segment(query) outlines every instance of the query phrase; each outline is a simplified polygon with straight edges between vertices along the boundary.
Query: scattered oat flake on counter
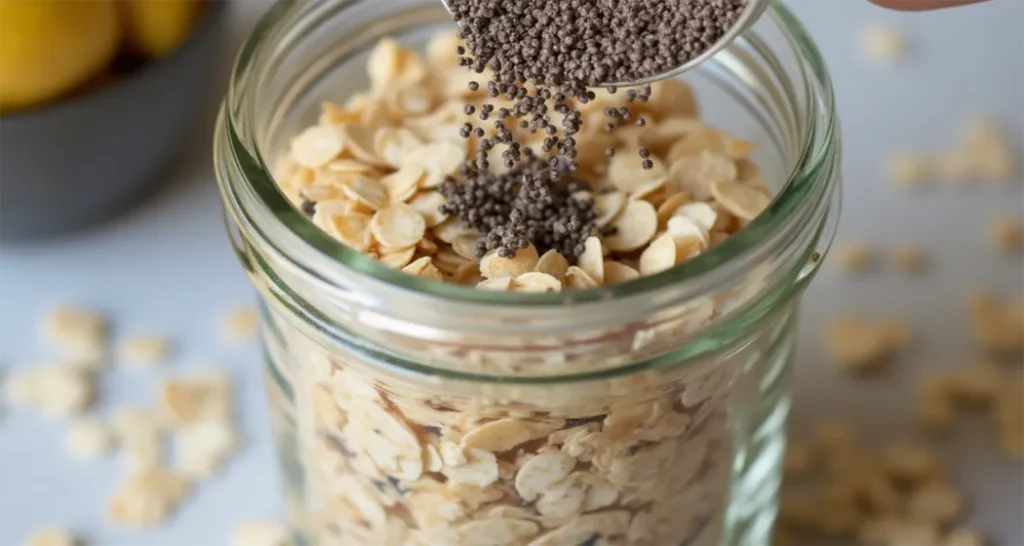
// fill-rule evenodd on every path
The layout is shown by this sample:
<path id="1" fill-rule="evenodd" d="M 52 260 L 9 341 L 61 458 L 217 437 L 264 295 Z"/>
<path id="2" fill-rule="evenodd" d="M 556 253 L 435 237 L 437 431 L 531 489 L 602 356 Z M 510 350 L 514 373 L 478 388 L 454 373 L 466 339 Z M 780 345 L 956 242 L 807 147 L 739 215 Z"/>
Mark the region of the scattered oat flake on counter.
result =
<path id="1" fill-rule="evenodd" d="M 70 454 L 77 459 L 92 459 L 100 457 L 110 451 L 114 441 L 114 436 L 112 432 L 104 423 L 92 418 L 82 418 L 74 421 L 70 424 L 67 433 L 67 447 Z"/>
<path id="2" fill-rule="evenodd" d="M 888 362 L 901 350 L 909 344 L 910 332 L 906 324 L 896 320 L 870 321 L 851 316 L 834 319 L 829 326 L 826 336 L 827 347 L 833 358 L 839 365 L 851 372 L 864 372 L 871 371 Z"/>
<path id="3" fill-rule="evenodd" d="M 107 341 L 108 329 L 108 321 L 103 315 L 96 311 L 82 307 L 67 305 L 58 305 L 51 308 L 45 313 L 42 326 L 44 338 L 48 341 L 64 349 L 79 354 L 84 351 L 102 351 Z"/>
<path id="4" fill-rule="evenodd" d="M 815 464 L 815 452 L 810 446 L 790 442 L 787 444 L 783 464 L 784 473 L 788 477 L 799 477 L 808 475 L 813 469 Z"/>
<path id="5" fill-rule="evenodd" d="M 119 359 L 126 365 L 130 367 L 147 367 L 162 363 L 170 357 L 173 351 L 172 342 L 166 337 L 154 334 L 138 334 L 130 337 L 120 342 L 118 349 Z"/>
<path id="6" fill-rule="evenodd" d="M 982 534 L 971 530 L 963 529 L 955 529 L 947 534 L 943 540 L 942 546 L 983 546 L 990 543 Z"/>
<path id="7" fill-rule="evenodd" d="M 989 229 L 989 235 L 994 245 L 1001 250 L 1010 253 L 1020 253 L 1024 248 L 1024 222 L 1021 218 L 1001 217 L 997 217 L 991 221 Z"/>
<path id="8" fill-rule="evenodd" d="M 237 448 L 239 443 L 239 434 L 232 423 L 218 420 L 212 420 L 192 424 L 174 431 L 175 449 L 175 467 L 185 475 L 191 478 L 207 477 L 216 473 Z"/>
<path id="9" fill-rule="evenodd" d="M 986 294 L 980 294 L 973 297 L 970 303 L 971 314 L 973 319 L 973 331 L 976 342 L 984 349 L 993 353 L 1010 355 L 1024 350 L 1024 298 L 1019 297 L 1006 301 L 1000 301 Z"/>
<path id="10" fill-rule="evenodd" d="M 232 533 L 231 546 L 288 546 L 292 544 L 287 527 L 277 522 L 261 519 L 253 519 L 237 524 Z"/>
<path id="11" fill-rule="evenodd" d="M 35 402 L 37 391 L 35 385 L 36 384 L 33 367 L 13 370 L 6 375 L 4 379 L 4 398 L 7 404 L 17 407 L 23 407 L 33 405 Z"/>
<path id="12" fill-rule="evenodd" d="M 966 160 L 969 175 L 974 178 L 999 182 L 1013 181 L 1019 171 L 1019 154 L 1012 146 L 1006 134 L 993 118 L 985 116 L 976 116 L 967 121 L 964 127 L 960 147 L 960 151 Z"/>
<path id="13" fill-rule="evenodd" d="M 64 529 L 53 527 L 50 527 L 37 530 L 30 535 L 24 544 L 27 546 L 81 546 L 82 543 L 72 534 L 68 531 Z"/>
<path id="14" fill-rule="evenodd" d="M 868 59 L 878 61 L 896 61 L 905 55 L 907 48 L 906 40 L 904 36 L 897 28 L 877 23 L 864 26 L 861 33 L 861 47 L 863 52 Z"/>
<path id="15" fill-rule="evenodd" d="M 108 517 L 112 523 L 134 527 L 151 527 L 163 522 L 177 506 L 189 490 L 190 484 L 187 479 L 179 474 L 163 469 L 152 469 L 132 474 L 118 487 L 108 505 Z"/>
<path id="16" fill-rule="evenodd" d="M 954 395 L 956 378 L 945 372 L 933 372 L 924 376 L 920 382 L 916 411 L 920 423 L 926 427 L 934 429 L 944 429 L 952 424 L 953 414 L 955 407 L 955 399 Z"/>
<path id="17" fill-rule="evenodd" d="M 786 539 L 788 544 L 857 543 L 868 545 L 890 544 L 965 545 L 982 543 L 982 534 L 955 526 L 963 515 L 966 502 L 963 493 L 950 484 L 947 470 L 935 451 L 922 444 L 904 443 L 873 449 L 858 443 L 851 427 L 841 421 L 826 421 L 819 425 L 818 446 L 821 462 L 810 475 L 803 475 L 798 483 L 784 483 L 775 535 Z"/>
<path id="18" fill-rule="evenodd" d="M 37 365 L 17 370 L 7 379 L 6 386 L 8 398 L 13 404 L 38 409 L 53 417 L 61 418 L 68 417 L 82 413 L 92 404 L 95 394 L 94 378 L 90 373 L 70 364 L 59 363 Z"/>
<path id="19" fill-rule="evenodd" d="M 874 269 L 877 265 L 877 258 L 875 249 L 865 243 L 855 242 L 838 244 L 834 252 L 834 257 L 838 266 L 844 271 L 852 273 L 862 273 Z"/>
<path id="20" fill-rule="evenodd" d="M 220 332 L 223 339 L 227 341 L 234 342 L 252 339 L 256 332 L 258 324 L 258 315 L 256 309 L 252 307 L 237 307 L 226 310 L 221 317 L 220 328 Z"/>
<path id="21" fill-rule="evenodd" d="M 164 459 L 164 422 L 155 410 L 143 407 L 126 405 L 121 407 L 115 412 L 111 421 L 111 425 L 117 441 L 120 445 L 122 458 L 129 469 L 134 472 L 148 471 L 162 466 Z"/>
<path id="22" fill-rule="evenodd" d="M 225 372 L 211 370 L 165 378 L 161 381 L 158 391 L 158 402 L 162 420 L 172 427 L 183 426 L 202 421 L 217 420 L 231 420 L 233 402 L 230 378 Z"/>
<path id="23" fill-rule="evenodd" d="M 898 269 L 908 274 L 919 274 L 927 269 L 929 262 L 927 254 L 922 248 L 912 245 L 902 245 L 892 248 L 892 261 Z"/>
<path id="24" fill-rule="evenodd" d="M 930 159 L 917 152 L 903 151 L 897 151 L 889 157 L 886 171 L 889 182 L 904 189 L 916 189 L 925 187 L 931 182 L 934 172 Z"/>

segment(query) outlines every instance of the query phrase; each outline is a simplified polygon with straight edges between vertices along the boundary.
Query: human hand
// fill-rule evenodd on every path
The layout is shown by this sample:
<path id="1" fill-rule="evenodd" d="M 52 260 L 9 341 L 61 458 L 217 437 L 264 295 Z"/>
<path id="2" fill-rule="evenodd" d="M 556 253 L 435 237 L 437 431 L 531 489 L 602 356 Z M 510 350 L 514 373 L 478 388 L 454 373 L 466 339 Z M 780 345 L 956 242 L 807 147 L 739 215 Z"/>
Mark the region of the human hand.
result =
<path id="1" fill-rule="evenodd" d="M 985 0 L 870 0 L 875 4 L 891 9 L 903 11 L 917 11 L 932 10 L 977 3 L 987 1 Z"/>

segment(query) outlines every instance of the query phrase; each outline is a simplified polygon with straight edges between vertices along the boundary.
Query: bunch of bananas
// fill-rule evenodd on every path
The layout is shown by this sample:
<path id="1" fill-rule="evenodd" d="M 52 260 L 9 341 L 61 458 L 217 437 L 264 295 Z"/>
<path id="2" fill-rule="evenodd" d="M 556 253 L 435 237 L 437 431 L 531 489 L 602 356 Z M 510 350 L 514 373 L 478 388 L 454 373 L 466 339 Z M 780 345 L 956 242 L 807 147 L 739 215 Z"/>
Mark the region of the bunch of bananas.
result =
<path id="1" fill-rule="evenodd" d="M 145 61 L 158 58 L 174 50 L 189 33 L 198 19 L 203 5 L 200 0 L 0 0 L 0 111 L 4 112 L 37 106 L 107 82 L 116 77 L 113 67 L 116 59 L 123 57 Z"/>

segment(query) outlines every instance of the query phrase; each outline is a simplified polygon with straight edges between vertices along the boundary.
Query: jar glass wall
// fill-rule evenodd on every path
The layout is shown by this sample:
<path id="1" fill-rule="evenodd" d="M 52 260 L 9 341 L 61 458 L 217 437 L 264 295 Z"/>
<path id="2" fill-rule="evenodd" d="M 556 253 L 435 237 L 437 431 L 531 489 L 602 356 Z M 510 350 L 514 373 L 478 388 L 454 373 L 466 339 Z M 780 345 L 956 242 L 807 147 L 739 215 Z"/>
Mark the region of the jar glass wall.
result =
<path id="1" fill-rule="evenodd" d="M 839 141 L 828 76 L 812 43 L 781 4 L 726 51 L 685 78 L 696 91 L 705 120 L 759 144 L 753 157 L 776 196 L 768 210 L 722 244 L 670 271 L 624 284 L 555 294 L 502 294 L 425 281 L 389 269 L 335 242 L 300 214 L 275 185 L 268 167 L 296 133 L 316 122 L 322 100 L 339 101 L 368 86 L 365 69 L 369 49 L 386 35 L 410 46 L 422 45 L 436 29 L 451 27 L 436 0 L 417 1 L 343 1 L 275 4 L 240 53 L 217 128 L 215 158 L 229 226 L 242 262 L 263 297 L 262 333 L 275 434 L 284 471 L 290 519 L 303 543 L 322 544 L 766 544 L 774 516 L 799 297 L 829 244 L 838 213 Z"/>

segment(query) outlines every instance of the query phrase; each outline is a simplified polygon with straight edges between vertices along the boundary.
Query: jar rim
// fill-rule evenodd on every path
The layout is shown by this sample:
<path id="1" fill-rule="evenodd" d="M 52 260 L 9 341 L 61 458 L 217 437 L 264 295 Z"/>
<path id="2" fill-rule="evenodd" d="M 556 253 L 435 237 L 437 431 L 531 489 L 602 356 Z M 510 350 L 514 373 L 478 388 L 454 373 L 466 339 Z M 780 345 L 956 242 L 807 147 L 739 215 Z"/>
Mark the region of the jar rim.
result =
<path id="1" fill-rule="evenodd" d="M 276 32 L 302 4 L 291 0 L 279 0 L 263 17 L 243 45 L 232 69 L 225 105 L 218 121 L 226 135 L 226 141 L 237 167 L 243 172 L 247 190 L 255 195 L 261 218 L 274 218 L 273 226 L 259 225 L 241 205 L 237 189 L 228 183 L 222 184 L 225 197 L 233 201 L 236 220 L 246 216 L 244 224 L 286 257 L 292 253 L 275 242 L 299 243 L 324 260 L 314 268 L 302 263 L 296 264 L 320 280 L 330 282 L 332 268 L 341 273 L 355 273 L 379 286 L 398 290 L 404 293 L 462 304 L 528 308 L 533 309 L 640 298 L 669 287 L 676 289 L 686 286 L 690 295 L 704 294 L 735 275 L 724 273 L 726 267 L 736 274 L 765 252 L 765 243 L 780 233 L 791 231 L 811 195 L 827 201 L 829 193 L 817 187 L 832 182 L 820 174 L 834 157 L 838 134 L 832 85 L 826 66 L 815 44 L 798 19 L 780 2 L 774 2 L 764 16 L 771 17 L 811 72 L 802 71 L 804 87 L 817 86 L 816 91 L 806 94 L 807 107 L 823 116 L 824 126 L 817 126 L 816 116 L 811 115 L 801 134 L 800 151 L 787 180 L 764 211 L 741 230 L 702 254 L 663 272 L 624 283 L 555 293 L 509 293 L 480 290 L 473 287 L 425 280 L 391 268 L 346 246 L 318 228 L 293 206 L 274 180 L 268 163 L 257 146 L 252 130 L 235 117 L 240 109 L 232 108 L 246 91 L 244 78 L 267 45 L 265 37 Z M 367 0 L 342 0 L 333 9 L 343 9 Z"/>

